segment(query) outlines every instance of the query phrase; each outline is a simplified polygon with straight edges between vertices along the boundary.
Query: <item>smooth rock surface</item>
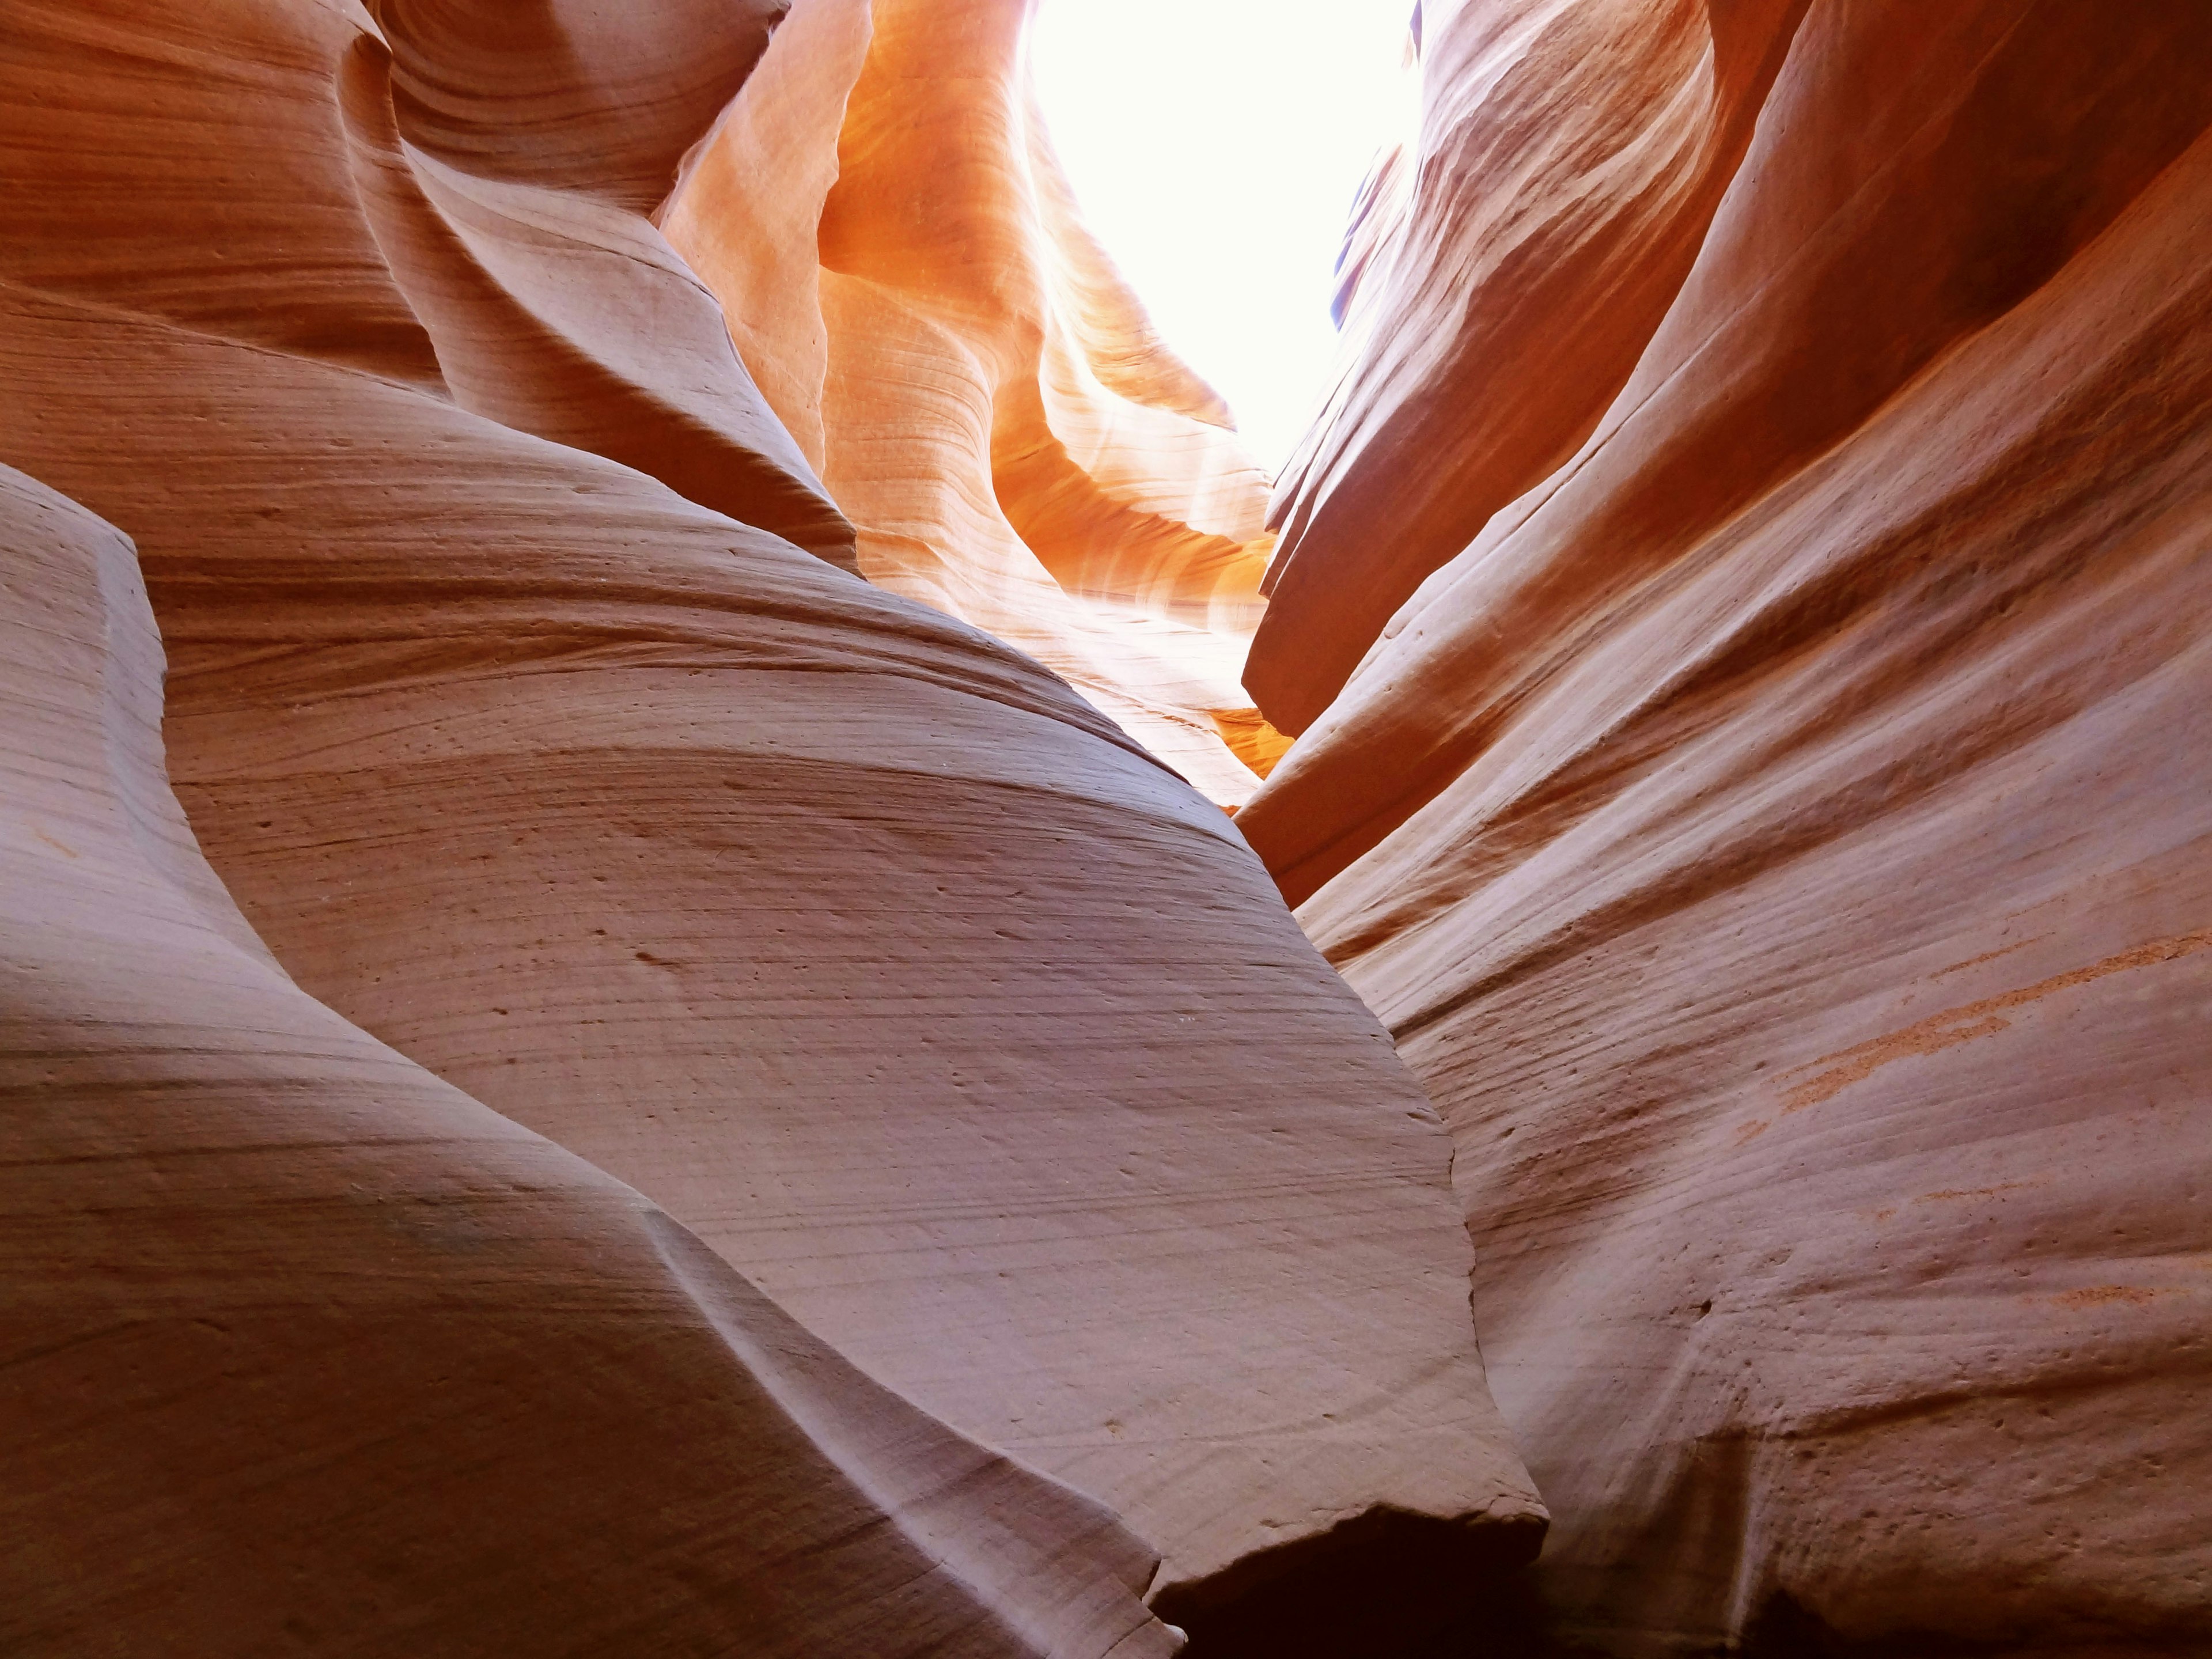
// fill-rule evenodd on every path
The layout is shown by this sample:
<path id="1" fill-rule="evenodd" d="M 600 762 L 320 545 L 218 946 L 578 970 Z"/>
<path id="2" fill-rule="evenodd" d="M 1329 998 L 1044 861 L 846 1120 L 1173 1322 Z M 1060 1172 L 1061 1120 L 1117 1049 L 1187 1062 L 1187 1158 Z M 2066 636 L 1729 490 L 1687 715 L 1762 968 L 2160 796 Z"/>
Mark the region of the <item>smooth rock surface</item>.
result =
<path id="1" fill-rule="evenodd" d="M 0 1644 L 12 1655 L 467 1652 L 479 1654 L 1169 1656 L 1180 1645 L 1139 1602 L 1157 1559 L 1095 1504 L 961 1437 L 856 1371 L 641 1195 L 462 1094 L 309 999 L 267 955 L 202 859 L 161 769 L 161 647 L 128 541 L 64 497 L 0 468 L 0 1227 L 8 1280 L 0 1335 Z"/>
<path id="2" fill-rule="evenodd" d="M 1483 1387 L 1444 1137 L 1382 1030 L 1307 943 L 1227 818 L 1051 673 L 987 635 L 726 514 L 791 508 L 811 441 L 747 425 L 750 378 L 646 209 L 690 140 L 739 130 L 714 103 L 758 46 L 759 9 L 381 4 L 374 9 L 223 0 L 189 14 L 136 0 L 36 0 L 0 21 L 0 454 L 130 532 L 169 649 L 168 763 L 201 844 L 266 945 L 302 988 L 416 1064 L 641 1191 L 871 1376 L 946 1422 L 1103 1502 L 1166 1557 L 1150 1594 L 1215 1653 L 1236 1652 L 1253 1607 L 1316 1604 L 1306 1637 L 1462 1609 L 1538 1542 L 1544 1515 Z M 1042 432 L 1091 434 L 1082 488 L 1164 523 L 1152 489 L 1225 545 L 1253 501 L 1199 442 L 1186 471 L 1152 477 L 1078 418 L 1099 393 L 1032 339 L 1002 441 L 1050 473 L 1023 498 L 1048 520 L 1060 485 Z M 1143 349 L 1103 269 L 1069 257 L 1058 280 L 1090 282 L 1082 363 L 1119 340 L 1118 380 L 1169 407 L 1199 395 Z M 1180 639 L 1200 587 L 1108 538 L 1085 581 Z M 885 196 L 848 210 L 849 264 L 902 257 Z M 881 334 L 833 334 L 832 394 L 896 355 Z M 901 96 L 944 125 L 945 88 L 866 83 L 875 131 L 893 131 Z M 1001 52 L 1010 9 L 975 8 L 960 41 Z M 971 485 L 994 487 L 973 469 L 915 486 L 934 501 Z M 744 453 L 745 466 L 695 474 L 665 459 Z M 876 47 L 927 33 L 879 7 Z M 973 337 L 1021 342 L 1021 313 Z M 708 11 L 744 37 L 720 58 Z M 877 306 L 883 282 L 832 272 Z M 824 420 L 834 489 L 842 422 Z"/>
<path id="3" fill-rule="evenodd" d="M 1267 520 L 1282 533 L 1264 583 L 1270 599 L 1243 677 L 1264 714 L 1284 732 L 1304 732 L 1421 580 L 1455 557 L 1491 516 L 1566 462 L 1626 382 L 1696 257 L 1712 214 L 1737 167 L 1806 0 L 1427 0 L 1415 9 L 1424 57 L 1422 124 L 1413 155 L 1387 159 L 1356 210 L 1337 304 L 1355 346 L 1326 408 L 1278 480 Z"/>
<path id="4" fill-rule="evenodd" d="M 1240 818 L 1325 950 L 1385 1019 L 1455 1136 L 1455 1181 L 1478 1243 L 1474 1300 L 1494 1389 L 1557 1517 L 1541 1576 L 1568 1631 L 1611 1653 L 2174 1655 L 2212 1647 L 2212 43 L 2198 6 L 1814 0 L 1692 269 L 1632 377 L 1582 450 L 1425 582 Z"/>
<path id="5" fill-rule="evenodd" d="M 718 304 L 646 218 L 688 142 L 742 86 L 781 9 L 761 0 L 659 8 L 651 22 L 580 0 L 531 9 L 376 0 L 377 28 L 349 44 L 340 75 L 344 122 L 356 185 L 380 246 L 430 337 L 457 404 L 516 428 L 601 453 L 659 477 L 690 499 L 780 535 L 846 568 L 854 568 L 854 533 L 732 349 Z"/>

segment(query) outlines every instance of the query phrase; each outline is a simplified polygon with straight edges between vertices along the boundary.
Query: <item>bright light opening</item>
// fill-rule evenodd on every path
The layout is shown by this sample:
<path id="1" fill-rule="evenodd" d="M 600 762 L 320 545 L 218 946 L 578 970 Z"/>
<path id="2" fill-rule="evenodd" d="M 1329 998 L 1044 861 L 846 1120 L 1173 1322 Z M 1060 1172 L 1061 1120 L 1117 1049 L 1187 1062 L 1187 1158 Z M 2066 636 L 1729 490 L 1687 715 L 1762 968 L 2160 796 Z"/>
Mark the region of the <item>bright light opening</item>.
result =
<path id="1" fill-rule="evenodd" d="M 1418 113 L 1418 80 L 1405 63 L 1413 0 L 1040 0 L 1032 37 L 1033 65 L 1047 123 L 1088 222 L 1151 312 L 1165 340 L 1229 401 L 1248 447 L 1271 471 L 1279 468 L 1328 390 L 1338 340 L 1329 313 L 1337 254 L 1356 192 L 1379 152 L 1410 132 Z"/>

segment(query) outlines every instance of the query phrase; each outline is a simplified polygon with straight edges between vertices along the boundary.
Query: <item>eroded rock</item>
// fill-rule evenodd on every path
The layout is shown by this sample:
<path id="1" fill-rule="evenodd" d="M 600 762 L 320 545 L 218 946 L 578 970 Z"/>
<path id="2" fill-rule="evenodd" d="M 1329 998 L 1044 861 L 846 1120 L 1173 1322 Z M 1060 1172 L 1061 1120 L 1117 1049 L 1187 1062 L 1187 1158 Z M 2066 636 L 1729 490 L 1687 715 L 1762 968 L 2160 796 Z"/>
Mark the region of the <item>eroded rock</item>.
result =
<path id="1" fill-rule="evenodd" d="M 11 1652 L 386 1653 L 424 1642 L 451 1651 L 1168 1656 L 1180 1645 L 1140 1605 L 1157 1558 L 1094 1503 L 962 1437 L 864 1376 L 640 1194 L 471 1099 L 308 998 L 267 954 L 203 860 L 161 772 L 161 647 L 128 541 L 84 510 L 12 471 L 0 474 L 0 1191 L 9 1288 L 0 1321 L 0 1405 L 14 1428 L 0 1462 L 0 1635 Z"/>
<path id="2" fill-rule="evenodd" d="M 650 180 L 760 48 L 762 8 L 495 9 L 454 3 L 345 8 L 228 0 L 190 13 L 124 0 L 46 0 L 10 14 L 0 138 L 0 452 L 133 536 L 172 660 L 165 717 L 171 774 L 210 861 L 292 981 L 430 1076 L 628 1183 L 872 1377 L 949 1425 L 1103 1503 L 1165 1557 L 1151 1592 L 1218 1633 L 1278 1569 L 1357 1595 L 1390 1580 L 1409 1531 L 1470 1571 L 1399 1586 L 1421 1617 L 1449 1609 L 1536 1544 L 1543 1513 L 1483 1388 L 1443 1136 L 1381 1029 L 1305 941 L 1224 815 L 1048 671 L 963 623 L 860 579 L 732 513 L 801 534 L 811 442 L 760 425 L 804 374 L 745 371 L 647 212 Z M 1082 489 L 1143 517 L 1172 497 L 1185 545 L 1231 544 L 1256 498 L 1212 460 L 1200 391 L 1144 343 L 1109 270 L 1082 255 L 1063 205 L 1030 202 L 1019 234 L 1054 225 L 1060 358 L 1035 342 L 1018 419 L 969 459 L 1085 447 Z M 1094 421 L 1109 378 L 1203 450 L 1155 479 Z M 1092 574 L 1152 623 L 1211 588 L 1110 538 Z M 1069 1555 L 1121 1583 L 1125 1538 Z M 1020 8 L 970 8 L 980 51 Z M 836 352 L 892 351 L 883 335 L 831 334 Z M 817 1651 L 876 1649 L 802 1624 Z M 879 8 L 876 47 L 917 35 Z M 1028 496 L 1042 523 L 1059 509 L 1050 477 Z M 1023 313 L 974 337 L 1020 340 Z M 953 565 L 996 544 L 949 543 Z"/>
<path id="3" fill-rule="evenodd" d="M 2205 1112 L 2212 904 L 2203 744 L 2212 332 L 2204 227 L 2212 222 L 2212 42 L 2191 6 L 1813 4 L 1695 261 L 1628 382 L 1576 456 L 1426 580 L 1240 819 L 1325 950 L 1384 1018 L 1455 1134 L 1455 1179 L 1478 1244 L 1474 1298 L 1495 1389 L 1557 1517 L 1543 1577 L 1570 1627 L 1612 1651 L 2175 1653 L 2212 1640 L 2206 1573 Z"/>

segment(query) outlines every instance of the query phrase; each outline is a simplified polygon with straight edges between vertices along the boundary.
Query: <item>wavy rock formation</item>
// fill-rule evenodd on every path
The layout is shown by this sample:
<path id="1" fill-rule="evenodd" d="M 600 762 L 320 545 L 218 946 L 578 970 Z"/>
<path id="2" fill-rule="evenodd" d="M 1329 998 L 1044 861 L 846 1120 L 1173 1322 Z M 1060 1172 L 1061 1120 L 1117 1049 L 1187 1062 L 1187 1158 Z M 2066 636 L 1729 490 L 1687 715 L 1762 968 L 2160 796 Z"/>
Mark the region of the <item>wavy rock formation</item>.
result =
<path id="1" fill-rule="evenodd" d="M 1168 1655 L 1404 1656 L 1526 1637 L 1518 1567 L 1558 1519 L 1534 1583 L 1555 1638 L 1613 1656 L 2168 1655 L 2212 1647 L 2206 1016 L 2211 1011 L 2212 39 L 2196 0 L 1425 0 L 1424 130 L 1362 193 L 1340 274 L 1348 368 L 1273 503 L 1217 397 L 1170 354 L 1082 222 L 1027 88 L 1024 0 L 18 1 L 1 17 L 0 707 L 1 1397 L 0 1644 L 9 1651 Z"/>
<path id="2" fill-rule="evenodd" d="M 1650 123 L 1516 92 L 1555 30 L 1605 26 L 1630 9 L 1427 6 L 1431 121 L 1422 185 L 1353 296 L 1372 331 L 1290 498 L 1304 513 L 1254 661 L 1263 708 L 1322 712 L 1239 819 L 1326 951 L 1385 1019 L 1455 1136 L 1455 1180 L 1479 1246 L 1474 1299 L 1494 1388 L 1557 1518 L 1542 1573 L 1567 1626 L 1610 1652 L 2176 1654 L 2212 1645 L 2207 1141 L 2212 849 L 2212 38 L 2196 4 L 1826 0 L 1757 23 L 1789 52 L 1671 304 L 1603 305 L 1589 359 L 1479 235 L 1442 255 L 1432 228 L 1535 222 L 1657 278 L 1678 264 L 1689 210 L 1618 211 L 1588 179 L 1644 176 Z M 1322 611 L 1292 594 L 1309 562 L 1332 611 L 1400 591 L 1450 533 L 1488 518 L 1380 631 L 1297 657 L 1287 644 Z M 1700 58 L 1655 25 L 1607 70 L 1635 110 Z M 1409 471 L 1465 495 L 1401 564 L 1392 505 Z M 1454 416 L 1477 428 L 1431 451 L 1434 401 L 1477 382 L 1406 374 L 1423 349 L 1497 382 Z M 1456 167 L 1434 112 L 1455 109 L 1522 163 Z M 1540 486 L 1492 513 L 1601 404 L 1595 431 Z M 1443 343 L 1405 332 L 1447 289 L 1472 296 Z M 1361 501 L 1375 551 L 1314 538 Z M 1714 63 L 1761 8 L 1715 8 Z M 1594 173 L 1559 170 L 1596 125 L 1608 135 Z"/>
<path id="3" fill-rule="evenodd" d="M 477 1252 L 477 1229 L 528 1232 L 467 1316 L 497 1352 L 457 1410 L 532 1437 L 507 1524 L 554 1528 L 638 1493 L 639 1528 L 549 1543 L 523 1578 L 470 1565 L 501 1540 L 454 1547 L 472 1617 L 573 1568 L 577 1579 L 483 1650 L 726 1650 L 718 1585 L 771 1576 L 841 1514 L 872 1540 L 793 1571 L 793 1651 L 903 1651 L 867 1625 L 904 1594 L 931 1650 L 1104 1651 L 1022 1622 L 1080 1592 L 1117 1619 L 1135 1547 L 1087 1506 L 965 1450 L 1008 1452 L 1108 1506 L 1165 1559 L 1147 1589 L 1200 1653 L 1386 1650 L 1395 1638 L 1487 1595 L 1493 1572 L 1534 1550 L 1544 1516 L 1485 1389 L 1465 1296 L 1469 1248 L 1447 1188 L 1449 1146 L 1383 1033 L 1285 914 L 1266 872 L 1214 807 L 1037 664 L 934 610 L 836 568 L 844 523 L 815 486 L 811 447 L 860 532 L 860 564 L 1100 665 L 1085 685 L 1232 765 L 1200 717 L 1239 702 L 1188 662 L 1231 655 L 1255 570 L 1255 488 L 1050 185 L 1028 114 L 1008 113 L 985 154 L 943 64 L 989 68 L 1003 91 L 1022 7 L 877 6 L 822 236 L 830 328 L 810 347 L 802 292 L 749 311 L 696 281 L 645 212 L 687 145 L 793 156 L 794 196 L 815 200 L 828 166 L 800 94 L 865 19 L 815 0 L 760 55 L 774 7 L 24 0 L 0 20 L 0 458 L 66 493 L 135 538 L 172 665 L 164 713 L 169 767 L 207 859 L 299 993 L 228 921 L 238 990 L 190 1001 L 196 969 L 90 987 L 164 1030 L 191 1016 L 178 1124 L 149 1119 L 148 1146 L 199 1126 L 232 1153 L 113 1176 L 160 1188 L 168 1230 L 249 1230 L 297 1194 L 240 1294 L 313 1333 L 350 1291 L 364 1219 L 348 1194 L 366 1158 L 403 1209 L 427 1186 L 440 1206 L 417 1249 Z M 317 1438 L 372 1422 L 354 1391 L 417 1395 L 471 1351 L 422 1334 L 362 1358 L 349 1339 L 290 1381 L 304 1346 L 257 1334 L 299 1502 L 415 1542 Z M 877 1380 L 957 1431 L 940 1431 L 838 1370 L 852 1433 L 749 1400 L 747 1341 L 843 1364 L 775 1323 L 775 1310 L 685 1242 L 691 1236 Z M 1046 183 L 1004 220 L 1003 246 L 973 272 L 899 216 L 901 181 L 937 166 L 988 207 L 984 162 Z M 202 1447 L 191 1468 L 220 1474 L 232 1395 L 210 1386 L 140 1421 L 134 1395 L 68 1443 L 86 1481 L 139 1443 Z M 377 1579 L 381 1555 L 331 1568 L 351 1639 L 386 1650 L 417 1629 L 422 1578 Z M 53 1618 L 140 1583 L 58 1533 L 41 1584 Z M 294 1158 L 251 1151 L 273 1106 L 360 1125 Z M 583 1423 L 496 1404 L 515 1368 L 572 1374 Z M 749 1516 L 808 1458 L 837 1463 L 787 1534 Z M 900 1579 L 899 1553 L 976 1493 L 997 1520 L 917 1547 L 947 1572 Z M 87 891 L 103 939 L 172 925 L 121 890 Z M 94 1205 L 93 1166 L 35 1140 L 52 1203 Z M 330 1272 L 302 1314 L 273 1288 L 328 1231 Z M 834 363 L 820 437 L 790 400 L 809 349 Z M 921 1449 L 883 1455 L 941 1497 L 870 1483 L 874 1425 Z M 645 1307 L 666 1352 L 585 1362 Z M 182 1257 L 170 1313 L 229 1304 Z M 356 1150 L 389 1112 L 421 1164 Z M 511 1444 L 425 1457 L 491 1480 Z M 932 362 L 965 436 L 917 413 Z M 527 1329 L 483 1323 L 501 1295 L 551 1310 Z M 234 1616 L 325 1616 L 276 1587 Z M 212 1599 L 246 1580 L 213 1557 L 192 1594 Z M 402 1266 L 405 1295 L 441 1306 L 445 1279 Z M 494 1488 L 456 1484 L 438 1501 L 465 1521 Z M 611 1631 L 604 1620 L 667 1606 L 665 1630 Z M 40 1308 L 106 1307 L 77 1279 Z M 10 902 L 39 901 L 44 865 L 11 878 Z M 184 1592 L 143 1580 L 145 1620 Z"/>
<path id="4" fill-rule="evenodd" d="M 510 9 L 374 0 L 380 28 L 351 41 L 342 69 L 343 105 L 356 181 L 379 245 L 434 343 L 446 383 L 460 406 L 523 431 L 599 453 L 659 478 L 690 499 L 775 533 L 854 569 L 853 529 L 824 496 L 811 466 L 761 398 L 730 344 L 718 305 L 646 218 L 684 148 L 743 84 L 781 8 L 754 0 L 735 8 L 711 0 L 660 9 L 651 30 L 620 13 L 572 4 L 519 15 Z M 690 55 L 660 49 L 675 38 L 697 43 Z"/>
<path id="5" fill-rule="evenodd" d="M 161 648 L 129 542 L 67 499 L 0 469 L 0 1188 L 9 1291 L 0 1316 L 0 1399 L 13 1430 L 0 1463 L 0 1638 L 9 1652 L 387 1653 L 420 1643 L 446 1652 L 1167 1656 L 1180 1645 L 1139 1602 L 1156 1559 L 1097 1505 L 963 1439 L 854 1370 L 638 1194 L 459 1092 L 307 998 L 262 949 L 200 856 L 161 769 Z"/>
<path id="6" fill-rule="evenodd" d="M 800 0 L 723 122 L 694 155 L 661 218 L 670 240 L 721 298 L 743 356 L 858 529 L 861 567 L 874 581 L 987 628 L 1048 665 L 1218 802 L 1240 805 L 1285 747 L 1237 682 L 1254 629 L 1267 552 L 1265 477 L 1234 439 L 1222 401 L 1170 353 L 1080 219 L 1033 103 L 1023 50 L 1028 0 Z"/>
<path id="7" fill-rule="evenodd" d="M 1455 557 L 1490 517 L 1571 458 L 1626 382 L 1687 272 L 1740 161 L 1806 0 L 1430 0 L 1417 9 L 1425 58 L 1418 158 L 1387 168 L 1359 205 L 1338 302 L 1364 343 L 1279 483 L 1268 519 L 1282 535 L 1264 584 L 1270 598 L 1244 679 L 1274 726 L 1303 733 L 1422 580 Z"/>

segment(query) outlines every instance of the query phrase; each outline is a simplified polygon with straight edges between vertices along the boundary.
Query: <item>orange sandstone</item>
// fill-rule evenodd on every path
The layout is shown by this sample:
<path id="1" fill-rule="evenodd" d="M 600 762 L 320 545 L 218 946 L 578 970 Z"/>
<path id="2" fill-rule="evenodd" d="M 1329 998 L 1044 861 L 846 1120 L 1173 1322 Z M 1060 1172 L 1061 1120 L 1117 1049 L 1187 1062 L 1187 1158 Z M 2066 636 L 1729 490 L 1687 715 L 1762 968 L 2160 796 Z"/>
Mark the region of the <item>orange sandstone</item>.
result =
<path id="1" fill-rule="evenodd" d="M 2212 1644 L 2204 1321 L 2212 788 L 2201 731 L 2212 694 L 2206 551 L 2212 540 L 2212 43 L 2197 6 L 1878 3 L 1811 6 L 1678 294 L 1586 442 L 1423 581 L 1338 692 L 1324 660 L 1297 696 L 1326 706 L 1238 821 L 1297 901 L 1306 927 L 1385 1019 L 1455 1135 L 1455 1183 L 1479 1247 L 1474 1297 L 1497 1395 L 1557 1517 L 1541 1579 L 1570 1632 L 1609 1652 L 2179 1654 Z M 1468 511 L 1490 515 L 1482 458 L 1547 385 L 1509 388 L 1472 419 Z M 1551 176 L 1505 172 L 1455 182 L 1468 222 L 1509 220 Z M 1402 459 L 1371 450 L 1332 484 L 1333 499 L 1387 492 Z M 1499 13 L 1428 8 L 1431 75 L 1453 58 L 1436 37 Z M 1348 402 L 1312 453 L 1352 455 L 1364 419 Z M 1536 314 L 1498 360 L 1557 362 Z M 1394 349 L 1380 335 L 1347 385 L 1368 385 Z"/>
<path id="2" fill-rule="evenodd" d="M 1385 166 L 1364 198 L 1347 246 L 1340 306 L 1358 343 L 1322 414 L 1278 482 L 1269 520 L 1282 534 L 1265 582 L 1270 602 L 1243 677 L 1263 713 L 1281 731 L 1302 733 L 1322 711 L 1399 607 L 1500 509 L 1569 459 L 1628 378 L 1696 257 L 1715 208 L 1735 173 L 1807 0 L 1429 0 L 1416 11 L 1424 56 L 1423 114 L 1413 157 Z"/>
<path id="3" fill-rule="evenodd" d="M 1217 801 L 1241 805 L 1281 750 L 1237 681 L 1255 622 L 1267 550 L 1265 477 L 1236 441 L 1222 401 L 1170 353 L 1081 221 L 1035 107 L 1023 53 L 1027 0 L 800 0 L 729 113 L 692 158 L 661 217 L 672 241 L 721 298 L 740 350 L 792 429 L 818 449 L 825 483 L 859 530 L 860 568 L 876 582 L 984 627 L 1048 665 Z"/>

